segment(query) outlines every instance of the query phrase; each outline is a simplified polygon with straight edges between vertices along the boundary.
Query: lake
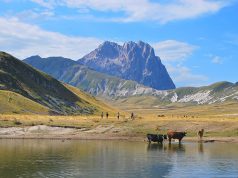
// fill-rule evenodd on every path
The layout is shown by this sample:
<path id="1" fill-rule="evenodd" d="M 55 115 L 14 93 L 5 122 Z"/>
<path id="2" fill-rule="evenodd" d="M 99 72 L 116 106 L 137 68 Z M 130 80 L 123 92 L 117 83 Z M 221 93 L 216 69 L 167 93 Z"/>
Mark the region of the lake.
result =
<path id="1" fill-rule="evenodd" d="M 37 178 L 44 177 L 94 177 L 98 178 L 117 177 L 139 178 L 137 177 L 238 177 L 238 143 L 193 143 L 186 142 L 181 144 L 173 143 L 170 146 L 166 141 L 164 145 L 152 144 L 149 145 L 145 142 L 115 141 L 99 141 L 67 140 L 63 141 L 59 140 L 16 140 L 0 139 L 0 177 L 3 178 L 20 177 L 18 178 L 33 177 Z"/>

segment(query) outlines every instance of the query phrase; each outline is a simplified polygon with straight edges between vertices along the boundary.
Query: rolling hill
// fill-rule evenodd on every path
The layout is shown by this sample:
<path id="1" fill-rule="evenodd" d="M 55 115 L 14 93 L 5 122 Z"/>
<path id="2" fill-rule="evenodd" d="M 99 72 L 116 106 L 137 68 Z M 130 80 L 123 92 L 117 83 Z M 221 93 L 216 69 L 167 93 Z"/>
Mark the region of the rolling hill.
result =
<path id="1" fill-rule="evenodd" d="M 100 101 L 95 99 L 95 98 L 73 88 L 69 86 L 66 86 L 57 80 L 46 74 L 35 69 L 29 65 L 4 52 L 0 52 L 0 98 L 1 96 L 0 111 L 2 113 L 8 113 L 15 112 L 20 113 L 57 114 L 71 115 L 80 114 L 94 114 L 100 112 L 104 109 L 108 111 L 112 109 L 107 106 Z"/>
<path id="2" fill-rule="evenodd" d="M 198 87 L 186 87 L 178 88 L 174 90 L 170 90 L 157 92 L 152 92 L 146 95 L 134 95 L 127 97 L 119 98 L 112 103 L 116 106 L 123 106 L 123 108 L 129 108 L 133 107 L 142 108 L 155 108 L 163 106 L 181 106 L 204 105 L 210 105 L 216 103 L 216 104 L 228 102 L 233 102 L 238 103 L 238 83 L 232 83 L 224 81 L 225 82 L 218 82 L 208 86 Z"/>
<path id="3" fill-rule="evenodd" d="M 141 85 L 134 81 L 126 80 L 122 79 L 92 70 L 87 67 L 77 64 L 77 62 L 67 59 L 59 57 L 41 58 L 39 56 L 35 57 L 33 56 L 23 61 L 51 75 L 59 80 L 74 86 L 94 95 L 94 96 L 98 96 L 108 100 L 113 100 L 117 103 L 130 104 L 139 105 L 147 107 L 154 107 L 158 105 L 181 104 L 193 105 L 200 104 L 207 104 L 218 103 L 231 100 L 237 102 L 238 98 L 238 83 L 223 82 L 219 82 L 208 86 L 198 87 L 183 87 L 171 90 L 158 90 L 148 87 Z"/>

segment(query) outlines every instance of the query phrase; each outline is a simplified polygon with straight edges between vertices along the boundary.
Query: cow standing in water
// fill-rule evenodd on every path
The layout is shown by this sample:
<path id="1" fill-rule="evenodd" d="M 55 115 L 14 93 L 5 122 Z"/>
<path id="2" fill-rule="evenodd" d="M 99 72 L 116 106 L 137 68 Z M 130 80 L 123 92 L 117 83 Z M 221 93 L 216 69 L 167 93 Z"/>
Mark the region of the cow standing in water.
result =
<path id="1" fill-rule="evenodd" d="M 157 142 L 161 144 L 163 143 L 164 139 L 167 139 L 167 135 L 157 134 L 147 134 L 147 138 L 149 143 L 153 142 Z"/>
<path id="2" fill-rule="evenodd" d="M 180 132 L 172 131 L 168 131 L 167 133 L 169 141 L 170 144 L 171 142 L 171 140 L 174 139 L 178 139 L 179 141 L 179 143 L 181 143 L 181 139 L 182 140 L 185 135 L 186 137 L 186 132 Z"/>

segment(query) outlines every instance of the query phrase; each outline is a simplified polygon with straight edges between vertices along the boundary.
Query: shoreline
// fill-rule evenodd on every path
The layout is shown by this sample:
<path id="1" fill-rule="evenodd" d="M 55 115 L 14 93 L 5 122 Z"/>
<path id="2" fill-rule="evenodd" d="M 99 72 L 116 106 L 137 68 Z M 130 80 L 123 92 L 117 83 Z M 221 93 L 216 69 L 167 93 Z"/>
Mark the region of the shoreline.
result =
<path id="1" fill-rule="evenodd" d="M 54 127 L 43 125 L 35 125 L 37 126 L 21 127 L 14 127 L 0 128 L 0 139 L 37 139 L 60 140 L 64 141 L 67 140 L 107 140 L 130 141 L 142 141 L 147 142 L 146 133 L 145 135 L 137 134 L 132 134 L 119 129 L 118 128 L 113 130 L 111 126 L 107 127 L 98 127 L 90 129 L 80 129 L 70 128 Z M 201 141 L 199 140 L 197 136 L 187 136 L 183 138 L 182 142 L 203 142 L 204 143 L 221 142 L 225 143 L 227 142 L 234 143 L 238 143 L 238 136 L 207 136 L 205 135 Z M 169 140 L 164 140 L 165 144 Z"/>
<path id="2" fill-rule="evenodd" d="M 39 135 L 37 136 L 0 136 L 0 140 L 8 139 L 11 140 L 36 140 L 59 140 L 63 141 L 78 140 L 85 140 L 85 141 L 89 140 L 96 141 L 94 140 L 99 140 L 112 141 L 110 140 L 117 141 L 124 141 L 143 142 L 147 142 L 146 137 L 138 136 L 114 136 L 104 135 L 100 135 L 100 137 L 97 135 L 77 136 L 57 136 L 43 135 Z M 182 140 L 182 144 L 183 142 L 198 143 L 212 143 L 216 142 L 225 143 L 238 143 L 238 137 L 206 137 L 202 140 L 201 141 L 196 137 L 186 137 Z M 173 140 L 172 143 L 178 143 L 178 141 L 177 140 Z M 168 143 L 167 139 L 166 141 L 165 139 L 164 143 Z"/>

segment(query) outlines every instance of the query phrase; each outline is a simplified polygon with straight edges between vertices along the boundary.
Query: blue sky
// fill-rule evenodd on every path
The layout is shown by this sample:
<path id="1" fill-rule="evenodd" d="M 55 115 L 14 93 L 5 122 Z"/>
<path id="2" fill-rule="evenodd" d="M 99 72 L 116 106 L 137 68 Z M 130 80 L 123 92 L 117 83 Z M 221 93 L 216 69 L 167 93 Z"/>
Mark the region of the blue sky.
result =
<path id="1" fill-rule="evenodd" d="M 0 50 L 8 52 L 22 59 L 37 54 L 43 57 L 54 56 L 62 56 L 74 59 L 78 59 L 97 47 L 101 43 L 106 40 L 122 43 L 128 41 L 137 41 L 141 40 L 150 44 L 155 48 L 156 55 L 160 56 L 162 61 L 165 65 L 177 87 L 186 86 L 196 86 L 207 85 L 219 81 L 224 81 L 238 82 L 238 49 L 238 0 L 232 0 L 142 0 L 119 0 L 115 1 L 101 0 L 0 0 Z"/>

